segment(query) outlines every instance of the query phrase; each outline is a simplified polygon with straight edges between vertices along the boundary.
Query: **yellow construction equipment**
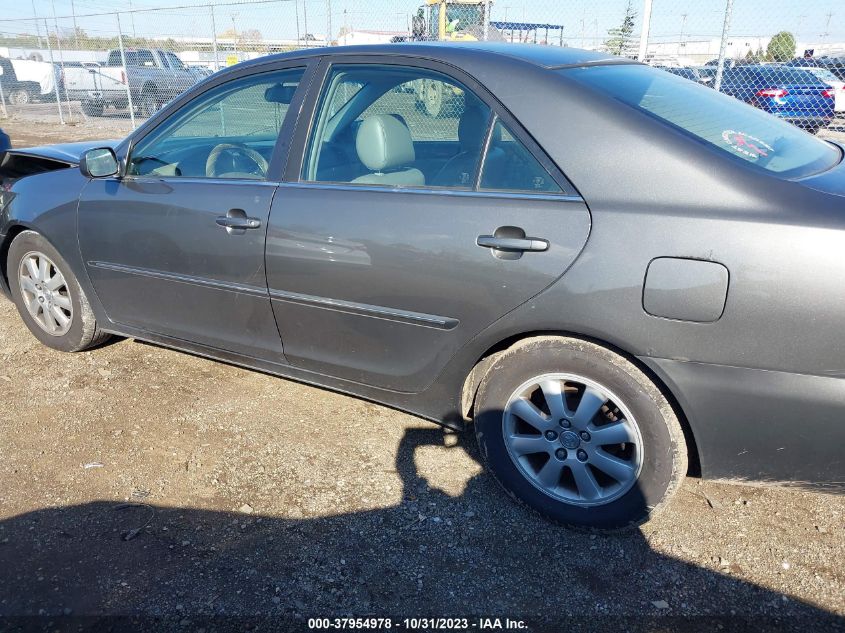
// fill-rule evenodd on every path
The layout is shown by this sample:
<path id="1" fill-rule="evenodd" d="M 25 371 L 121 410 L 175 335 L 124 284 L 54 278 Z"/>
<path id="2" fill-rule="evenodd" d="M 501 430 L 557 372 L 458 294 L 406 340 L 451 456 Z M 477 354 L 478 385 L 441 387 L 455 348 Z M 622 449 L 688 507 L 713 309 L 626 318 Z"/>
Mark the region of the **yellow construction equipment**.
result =
<path id="1" fill-rule="evenodd" d="M 489 18 L 489 12 L 492 5 L 492 0 L 426 0 L 426 6 L 420 8 L 420 12 L 427 8 L 427 27 L 424 39 L 443 41 L 475 41 L 484 39 L 484 34 Z"/>

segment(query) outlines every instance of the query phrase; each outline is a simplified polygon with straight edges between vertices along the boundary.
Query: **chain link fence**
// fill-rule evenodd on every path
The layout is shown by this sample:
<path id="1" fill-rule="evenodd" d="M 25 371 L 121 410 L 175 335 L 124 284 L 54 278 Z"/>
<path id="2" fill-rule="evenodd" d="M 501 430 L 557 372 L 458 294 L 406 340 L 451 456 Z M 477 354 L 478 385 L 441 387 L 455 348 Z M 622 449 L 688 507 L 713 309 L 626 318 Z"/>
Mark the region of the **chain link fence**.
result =
<path id="1" fill-rule="evenodd" d="M 736 97 L 812 131 L 845 131 L 845 7 L 829 0 L 608 0 L 598 3 L 579 0 L 248 0 L 237 2 L 190 2 L 167 6 L 164 0 L 33 0 L 5 8 L 0 21 L 0 117 L 13 117 L 33 122 L 94 125 L 118 134 L 128 132 L 178 94 L 210 74 L 246 59 L 308 47 L 429 40 L 522 42 L 597 50 L 637 59 Z M 417 110 L 426 115 L 443 106 L 443 93 L 416 89 Z"/>

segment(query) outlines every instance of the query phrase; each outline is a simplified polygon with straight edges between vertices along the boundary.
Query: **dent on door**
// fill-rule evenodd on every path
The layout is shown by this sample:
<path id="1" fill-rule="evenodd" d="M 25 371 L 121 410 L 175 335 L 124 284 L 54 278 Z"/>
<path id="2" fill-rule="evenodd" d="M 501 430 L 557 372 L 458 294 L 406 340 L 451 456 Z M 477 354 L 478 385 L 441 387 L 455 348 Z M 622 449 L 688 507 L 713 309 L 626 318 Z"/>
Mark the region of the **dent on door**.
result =
<path id="1" fill-rule="evenodd" d="M 582 201 L 563 197 L 461 196 L 353 188 L 292 185 L 279 187 L 273 203 L 267 241 L 267 272 L 274 313 L 285 345 L 285 356 L 291 364 L 316 372 L 399 391 L 419 391 L 429 386 L 456 351 L 492 322 L 545 289 L 564 273 L 586 243 L 590 225 L 589 213 Z M 519 228 L 497 236 L 499 227 Z"/>

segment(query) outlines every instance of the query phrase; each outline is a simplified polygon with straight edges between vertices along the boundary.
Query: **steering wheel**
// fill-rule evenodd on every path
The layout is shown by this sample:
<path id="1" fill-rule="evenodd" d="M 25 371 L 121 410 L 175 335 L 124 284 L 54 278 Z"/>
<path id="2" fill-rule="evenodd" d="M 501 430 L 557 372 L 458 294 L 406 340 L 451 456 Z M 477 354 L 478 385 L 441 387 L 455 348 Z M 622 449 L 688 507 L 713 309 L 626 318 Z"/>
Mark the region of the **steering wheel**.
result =
<path id="1" fill-rule="evenodd" d="M 267 160 L 259 153 L 243 144 L 231 143 L 223 143 L 215 146 L 211 151 L 207 159 L 205 169 L 206 173 L 206 177 L 218 177 L 222 175 L 218 170 L 218 164 L 221 158 L 224 153 L 232 153 L 236 155 L 240 155 L 248 159 L 259 169 L 258 173 L 246 174 L 235 169 L 230 170 L 222 173 L 236 173 L 240 175 L 265 176 L 269 166 Z"/>

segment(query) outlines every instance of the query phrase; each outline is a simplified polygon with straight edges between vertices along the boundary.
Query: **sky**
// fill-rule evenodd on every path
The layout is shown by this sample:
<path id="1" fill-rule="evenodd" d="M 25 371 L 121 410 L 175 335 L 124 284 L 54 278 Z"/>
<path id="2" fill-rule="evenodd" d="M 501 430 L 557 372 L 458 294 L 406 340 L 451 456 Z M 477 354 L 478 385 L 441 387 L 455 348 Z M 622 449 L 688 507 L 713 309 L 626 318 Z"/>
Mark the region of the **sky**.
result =
<path id="1" fill-rule="evenodd" d="M 39 28 L 43 33 L 45 17 L 53 30 L 53 7 L 61 29 L 71 29 L 74 21 L 70 17 L 75 11 L 77 25 L 92 35 L 114 35 L 117 27 L 115 15 L 93 16 L 88 14 L 122 11 L 121 26 L 125 33 L 150 36 L 209 37 L 215 29 L 218 34 L 234 27 L 237 31 L 258 30 L 266 39 L 295 38 L 306 31 L 318 35 L 326 35 L 330 7 L 332 37 L 336 37 L 343 24 L 359 29 L 407 31 L 408 19 L 424 0 L 272 0 L 261 3 L 232 4 L 222 0 L 0 0 L 0 34 L 34 33 L 33 14 L 40 16 Z M 845 2 L 841 0 L 733 0 L 731 35 L 769 36 L 781 30 L 791 30 L 801 42 L 845 42 Z M 564 39 L 570 46 L 591 45 L 606 38 L 608 29 L 618 26 L 624 16 L 627 0 L 493 0 L 492 19 L 500 21 L 545 22 L 564 25 Z M 653 0 L 651 35 L 653 39 L 672 41 L 718 37 L 721 33 L 727 0 Z M 633 0 L 632 5 L 637 14 L 635 33 L 640 33 L 644 0 Z M 208 4 L 214 4 L 214 29 Z M 25 17 L 25 22 L 13 21 Z"/>

